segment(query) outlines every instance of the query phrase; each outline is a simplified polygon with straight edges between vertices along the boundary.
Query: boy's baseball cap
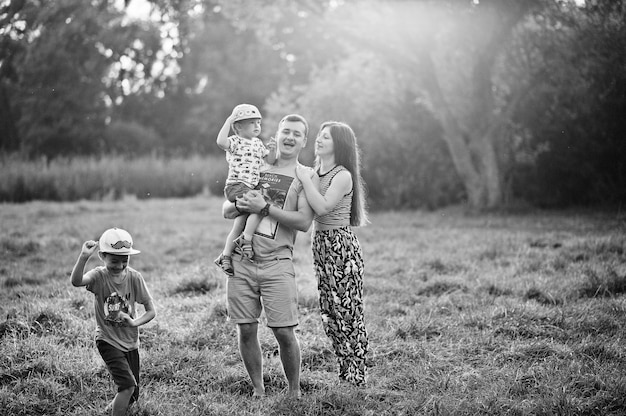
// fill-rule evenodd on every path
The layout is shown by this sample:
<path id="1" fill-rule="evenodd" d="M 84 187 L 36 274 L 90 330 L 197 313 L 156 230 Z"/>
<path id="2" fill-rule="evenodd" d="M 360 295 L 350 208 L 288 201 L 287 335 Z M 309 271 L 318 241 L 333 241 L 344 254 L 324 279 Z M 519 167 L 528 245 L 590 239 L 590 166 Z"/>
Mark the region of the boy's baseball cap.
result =
<path id="1" fill-rule="evenodd" d="M 235 107 L 232 114 L 234 115 L 233 123 L 239 121 L 249 119 L 261 119 L 262 117 L 260 112 L 256 106 L 249 104 L 240 104 Z"/>
<path id="2" fill-rule="evenodd" d="M 105 231 L 99 239 L 99 244 L 100 252 L 118 255 L 132 255 L 140 253 L 140 251 L 132 248 L 133 242 L 131 235 L 125 230 L 118 228 L 112 228 Z"/>

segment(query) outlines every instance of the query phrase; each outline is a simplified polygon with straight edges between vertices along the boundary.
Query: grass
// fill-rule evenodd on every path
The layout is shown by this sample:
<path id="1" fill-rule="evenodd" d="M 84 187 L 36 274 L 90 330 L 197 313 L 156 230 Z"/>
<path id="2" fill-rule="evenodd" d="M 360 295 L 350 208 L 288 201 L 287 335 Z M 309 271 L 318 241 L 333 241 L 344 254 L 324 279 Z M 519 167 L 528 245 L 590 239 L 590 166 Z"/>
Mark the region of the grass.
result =
<path id="1" fill-rule="evenodd" d="M 361 389 L 336 385 L 335 359 L 321 327 L 307 233 L 299 236 L 295 251 L 301 318 L 298 334 L 302 348 L 302 400 L 289 402 L 280 392 L 285 388 L 276 343 L 267 327 L 260 330 L 268 398 L 255 401 L 238 353 L 235 328 L 226 319 L 225 277 L 213 264 L 231 224 L 219 216 L 221 198 L 200 196 L 186 199 L 125 199 L 118 201 L 39 202 L 0 205 L 0 415 L 94 415 L 100 412 L 113 396 L 113 385 L 93 344 L 94 313 L 90 293 L 70 286 L 69 274 L 84 240 L 97 238 L 104 229 L 116 225 L 130 230 L 141 253 L 131 263 L 144 274 L 157 304 L 159 317 L 141 329 L 142 401 L 129 412 L 133 415 L 550 415 L 622 415 L 626 408 L 626 354 L 622 345 L 626 335 L 626 277 L 624 217 L 608 213 L 546 213 L 465 215 L 458 211 L 373 213 L 371 225 L 358 231 L 366 256 L 365 301 L 371 346 L 369 386 Z"/>

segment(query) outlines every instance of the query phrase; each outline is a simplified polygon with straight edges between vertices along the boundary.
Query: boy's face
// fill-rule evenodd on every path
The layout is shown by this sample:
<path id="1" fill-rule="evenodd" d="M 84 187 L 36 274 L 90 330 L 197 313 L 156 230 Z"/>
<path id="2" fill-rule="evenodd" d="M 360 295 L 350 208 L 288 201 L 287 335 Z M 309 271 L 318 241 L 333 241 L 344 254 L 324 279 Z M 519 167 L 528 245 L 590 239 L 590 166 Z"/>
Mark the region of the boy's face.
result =
<path id="1" fill-rule="evenodd" d="M 242 120 L 234 123 L 235 130 L 239 136 L 249 139 L 254 137 L 258 137 L 261 132 L 261 119 L 252 119 Z"/>
<path id="2" fill-rule="evenodd" d="M 122 274 L 128 266 L 129 260 L 129 255 L 119 255 L 107 253 L 100 253 L 100 256 L 105 266 L 110 274 L 114 277 L 118 277 L 122 275 Z"/>

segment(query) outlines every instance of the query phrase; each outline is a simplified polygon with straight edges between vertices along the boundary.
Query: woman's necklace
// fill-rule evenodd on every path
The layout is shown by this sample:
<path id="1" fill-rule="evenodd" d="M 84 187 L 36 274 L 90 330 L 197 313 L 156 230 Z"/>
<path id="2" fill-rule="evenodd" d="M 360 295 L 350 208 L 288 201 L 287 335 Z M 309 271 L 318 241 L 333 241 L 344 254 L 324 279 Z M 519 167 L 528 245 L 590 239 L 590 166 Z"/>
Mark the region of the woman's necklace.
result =
<path id="1" fill-rule="evenodd" d="M 329 169 L 327 170 L 323 173 L 321 173 L 321 167 L 318 174 L 320 177 L 324 176 L 328 174 L 332 171 L 337 167 L 337 164 L 333 164 L 333 166 Z"/>
<path id="2" fill-rule="evenodd" d="M 322 163 L 318 172 L 319 177 L 320 176 L 324 176 L 331 172 L 332 170 L 336 168 L 337 165 L 334 160 L 330 161 L 331 160 L 326 160 L 326 163 Z M 329 166 L 328 170 L 325 166 Z M 320 173 L 323 171 L 325 173 Z"/>

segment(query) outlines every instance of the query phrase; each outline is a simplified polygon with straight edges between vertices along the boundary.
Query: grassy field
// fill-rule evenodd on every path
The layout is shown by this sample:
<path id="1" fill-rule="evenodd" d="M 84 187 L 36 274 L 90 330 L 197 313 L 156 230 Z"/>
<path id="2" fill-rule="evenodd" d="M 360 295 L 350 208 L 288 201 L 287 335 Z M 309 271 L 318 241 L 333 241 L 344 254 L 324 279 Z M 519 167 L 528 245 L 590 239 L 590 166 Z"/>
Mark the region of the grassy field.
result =
<path id="1" fill-rule="evenodd" d="M 300 297 L 301 322 L 298 333 L 302 348 L 302 400 L 289 402 L 280 392 L 285 388 L 275 341 L 265 326 L 261 332 L 268 397 L 255 401 L 237 350 L 235 327 L 226 321 L 225 276 L 212 264 L 231 224 L 220 217 L 221 199 L 206 196 L 189 199 L 158 199 L 63 203 L 30 202 L 22 205 L 0 204 L 0 415 L 95 415 L 113 398 L 113 385 L 93 344 L 94 313 L 90 293 L 70 285 L 69 275 L 84 239 L 97 239 L 103 230 L 115 225 L 130 230 L 141 253 L 130 264 L 143 273 L 156 301 L 159 317 L 141 329 L 142 385 L 141 402 L 130 410 L 131 415 L 599 415 L 623 415 L 626 411 L 626 304 L 625 217 L 615 213 L 545 213 L 465 215 L 455 209 L 433 212 L 393 212 L 372 214 L 372 224 L 358 231 L 366 256 L 366 318 L 371 341 L 370 376 L 367 388 L 354 388 L 336 384 L 334 357 L 321 327 L 307 233 L 298 237 L 295 260 Z"/>

